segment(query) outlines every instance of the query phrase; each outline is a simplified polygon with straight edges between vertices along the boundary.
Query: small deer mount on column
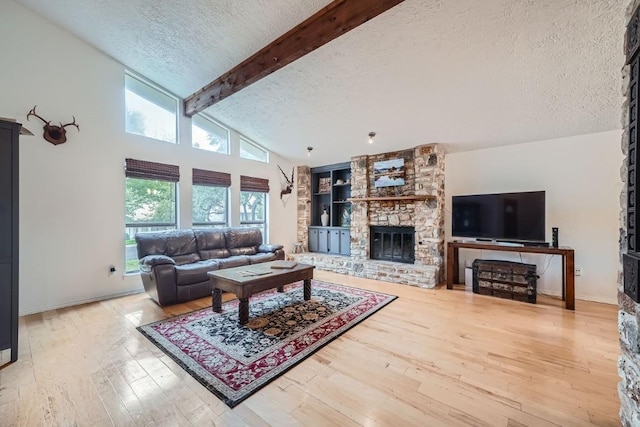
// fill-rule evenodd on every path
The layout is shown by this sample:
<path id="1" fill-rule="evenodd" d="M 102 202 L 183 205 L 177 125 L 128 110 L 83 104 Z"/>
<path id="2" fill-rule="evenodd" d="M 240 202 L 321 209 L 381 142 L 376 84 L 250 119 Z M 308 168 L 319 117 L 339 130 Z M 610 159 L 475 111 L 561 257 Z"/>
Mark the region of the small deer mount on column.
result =
<path id="1" fill-rule="evenodd" d="M 285 194 L 291 194 L 292 191 L 294 186 L 294 175 L 295 167 L 292 168 L 292 173 L 290 178 L 286 175 L 280 166 L 278 164 L 278 167 L 285 179 L 286 185 L 283 186 L 286 187 L 282 189 L 280 195 L 281 200 Z"/>
<path id="2" fill-rule="evenodd" d="M 35 113 L 37 105 L 32 108 L 27 115 L 27 119 L 28 121 L 30 116 L 34 116 L 40 119 L 45 123 L 43 136 L 45 140 L 55 145 L 59 145 L 67 141 L 66 134 L 66 126 L 75 126 L 79 132 L 79 125 L 75 123 L 75 116 L 73 116 L 73 123 L 68 123 L 63 125 L 61 122 L 59 126 L 54 125 L 50 125 L 50 121 L 47 121 Z"/>

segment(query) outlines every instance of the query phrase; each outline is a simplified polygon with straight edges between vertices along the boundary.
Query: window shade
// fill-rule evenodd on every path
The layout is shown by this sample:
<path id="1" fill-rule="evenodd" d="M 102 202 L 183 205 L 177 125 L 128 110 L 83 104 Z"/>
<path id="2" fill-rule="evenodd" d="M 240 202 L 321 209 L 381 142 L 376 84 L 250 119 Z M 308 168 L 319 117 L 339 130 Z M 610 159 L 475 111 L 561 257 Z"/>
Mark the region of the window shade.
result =
<path id="1" fill-rule="evenodd" d="M 231 179 L 230 174 L 220 172 L 198 169 L 193 168 L 192 171 L 192 183 L 195 185 L 222 186 L 227 187 L 231 186 Z"/>
<path id="2" fill-rule="evenodd" d="M 126 177 L 159 180 L 174 182 L 178 182 L 180 175 L 178 166 L 153 162 L 139 160 L 127 158 L 126 160 L 125 173 Z"/>
<path id="3" fill-rule="evenodd" d="M 241 187 L 241 191 L 257 192 L 261 192 L 268 193 L 269 191 L 269 180 L 267 179 L 258 178 L 245 176 L 241 176 L 240 179 Z"/>

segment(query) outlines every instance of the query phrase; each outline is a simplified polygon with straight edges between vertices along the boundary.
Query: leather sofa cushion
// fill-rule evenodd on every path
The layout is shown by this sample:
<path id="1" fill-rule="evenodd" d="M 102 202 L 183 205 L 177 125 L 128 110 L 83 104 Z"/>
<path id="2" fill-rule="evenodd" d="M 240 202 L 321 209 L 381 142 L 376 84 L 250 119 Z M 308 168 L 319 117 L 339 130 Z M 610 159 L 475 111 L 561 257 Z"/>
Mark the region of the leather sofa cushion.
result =
<path id="1" fill-rule="evenodd" d="M 262 252 L 266 253 L 270 252 L 274 252 L 274 253 L 278 250 L 283 249 L 283 245 L 277 244 L 260 244 L 258 248 L 258 252 Z"/>
<path id="2" fill-rule="evenodd" d="M 217 270 L 220 268 L 218 261 L 214 260 L 206 260 L 204 261 L 198 261 L 194 263 L 176 266 L 175 268 L 176 272 L 176 281 L 178 286 L 189 285 L 208 280 L 207 272 Z"/>
<path id="3" fill-rule="evenodd" d="M 241 266 L 248 265 L 250 264 L 249 257 L 240 255 L 241 256 L 232 256 L 227 258 L 215 260 L 220 264 L 220 269 L 236 267 Z"/>
<path id="4" fill-rule="evenodd" d="M 257 253 L 257 251 L 256 247 L 241 247 L 237 248 L 229 249 L 230 255 L 234 256 L 241 255 L 253 255 Z"/>
<path id="5" fill-rule="evenodd" d="M 174 259 L 177 264 L 183 264 L 187 262 L 194 262 L 200 260 L 196 250 L 196 243 L 193 230 L 189 229 L 179 229 L 177 230 L 171 230 L 155 232 L 141 232 L 136 234 L 135 238 L 137 243 L 138 257 L 140 259 L 148 255 L 165 255 Z M 195 254 L 195 259 L 193 256 L 187 257 L 180 256 Z"/>
<path id="6" fill-rule="evenodd" d="M 201 260 L 200 256 L 196 253 L 191 253 L 189 254 L 172 256 L 172 257 L 175 261 L 176 265 L 183 265 L 196 262 L 201 261 Z"/>
<path id="7" fill-rule="evenodd" d="M 276 257 L 277 258 L 275 253 L 259 253 L 255 255 L 253 255 L 248 257 L 251 264 L 255 264 L 276 260 Z"/>
<path id="8" fill-rule="evenodd" d="M 226 249 L 219 249 L 201 250 L 200 249 L 199 254 L 202 260 L 210 259 L 216 259 L 225 258 L 229 256 L 230 256 L 230 252 L 225 248 Z"/>
<path id="9" fill-rule="evenodd" d="M 226 247 L 226 242 L 224 232 L 222 229 L 196 229 L 194 232 L 198 254 L 202 260 L 209 259 L 225 258 L 231 255 Z"/>
<path id="10" fill-rule="evenodd" d="M 256 253 L 258 246 L 262 244 L 262 235 L 259 228 L 246 228 L 239 227 L 235 228 L 228 228 L 224 230 L 227 247 L 231 255 L 252 255 Z"/>
<path id="11" fill-rule="evenodd" d="M 192 230 L 174 230 L 177 232 L 175 237 L 171 237 L 167 239 L 167 252 L 165 255 L 169 256 L 175 259 L 178 256 L 193 254 L 197 253 L 195 236 Z"/>

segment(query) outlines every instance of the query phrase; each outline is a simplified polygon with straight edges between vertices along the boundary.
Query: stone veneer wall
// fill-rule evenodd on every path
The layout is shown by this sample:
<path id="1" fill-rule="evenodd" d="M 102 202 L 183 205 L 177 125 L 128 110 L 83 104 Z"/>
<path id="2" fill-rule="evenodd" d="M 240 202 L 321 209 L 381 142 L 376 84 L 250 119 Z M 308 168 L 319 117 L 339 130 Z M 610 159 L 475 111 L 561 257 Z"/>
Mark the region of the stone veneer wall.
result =
<path id="1" fill-rule="evenodd" d="M 624 293 L 622 270 L 618 276 L 618 294 L 619 310 L 618 323 L 620 336 L 621 354 L 618 360 L 618 370 L 622 381 L 617 385 L 621 402 L 620 417 L 623 426 L 640 426 L 640 347 L 639 342 L 640 304 L 636 303 Z M 625 155 L 625 159 L 621 169 L 621 176 L 625 186 L 620 197 L 622 210 L 620 217 L 621 228 L 620 243 L 620 256 L 627 251 L 626 218 L 627 196 L 626 190 L 628 145 L 629 135 L 628 131 L 629 125 L 628 102 L 629 92 L 629 77 L 630 73 L 629 66 L 624 66 L 622 73 L 623 86 L 621 91 L 625 97 L 622 110 L 623 123 L 622 150 Z M 628 7 L 625 22 L 629 22 L 632 13 L 639 4 L 640 0 L 634 0 Z"/>
<path id="2" fill-rule="evenodd" d="M 414 149 L 375 155 L 354 157 L 351 161 L 351 198 L 358 198 L 380 196 L 394 196 L 431 195 L 434 199 L 409 201 L 386 201 L 352 202 L 350 257 L 314 253 L 294 254 L 289 257 L 300 262 L 315 264 L 317 268 L 362 277 L 429 288 L 433 287 L 444 279 L 444 151 L 436 144 L 418 146 Z M 369 259 L 369 229 L 371 225 L 390 226 L 415 226 L 415 264 L 396 263 Z M 375 189 L 373 179 L 373 162 L 399 158 L 405 158 L 405 186 Z M 298 236 L 307 239 L 308 204 L 305 211 L 302 201 L 308 200 L 311 189 L 309 181 L 304 195 L 299 185 Z"/>
<path id="3" fill-rule="evenodd" d="M 308 228 L 311 223 L 311 177 L 310 168 L 307 166 L 297 166 L 297 181 L 296 185 L 297 191 L 297 241 L 301 243 L 306 250 L 308 239 Z"/>

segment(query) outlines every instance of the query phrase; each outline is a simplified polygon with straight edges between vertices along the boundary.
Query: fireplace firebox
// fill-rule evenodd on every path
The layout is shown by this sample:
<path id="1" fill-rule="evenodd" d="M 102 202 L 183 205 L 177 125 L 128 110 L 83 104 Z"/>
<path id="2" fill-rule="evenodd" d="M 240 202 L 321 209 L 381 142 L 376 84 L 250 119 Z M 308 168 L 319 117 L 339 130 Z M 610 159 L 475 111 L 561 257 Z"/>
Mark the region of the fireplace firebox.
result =
<path id="1" fill-rule="evenodd" d="M 414 249 L 415 231 L 415 227 L 399 227 L 377 226 L 370 226 L 370 259 L 392 261 L 413 264 L 415 259 Z"/>

